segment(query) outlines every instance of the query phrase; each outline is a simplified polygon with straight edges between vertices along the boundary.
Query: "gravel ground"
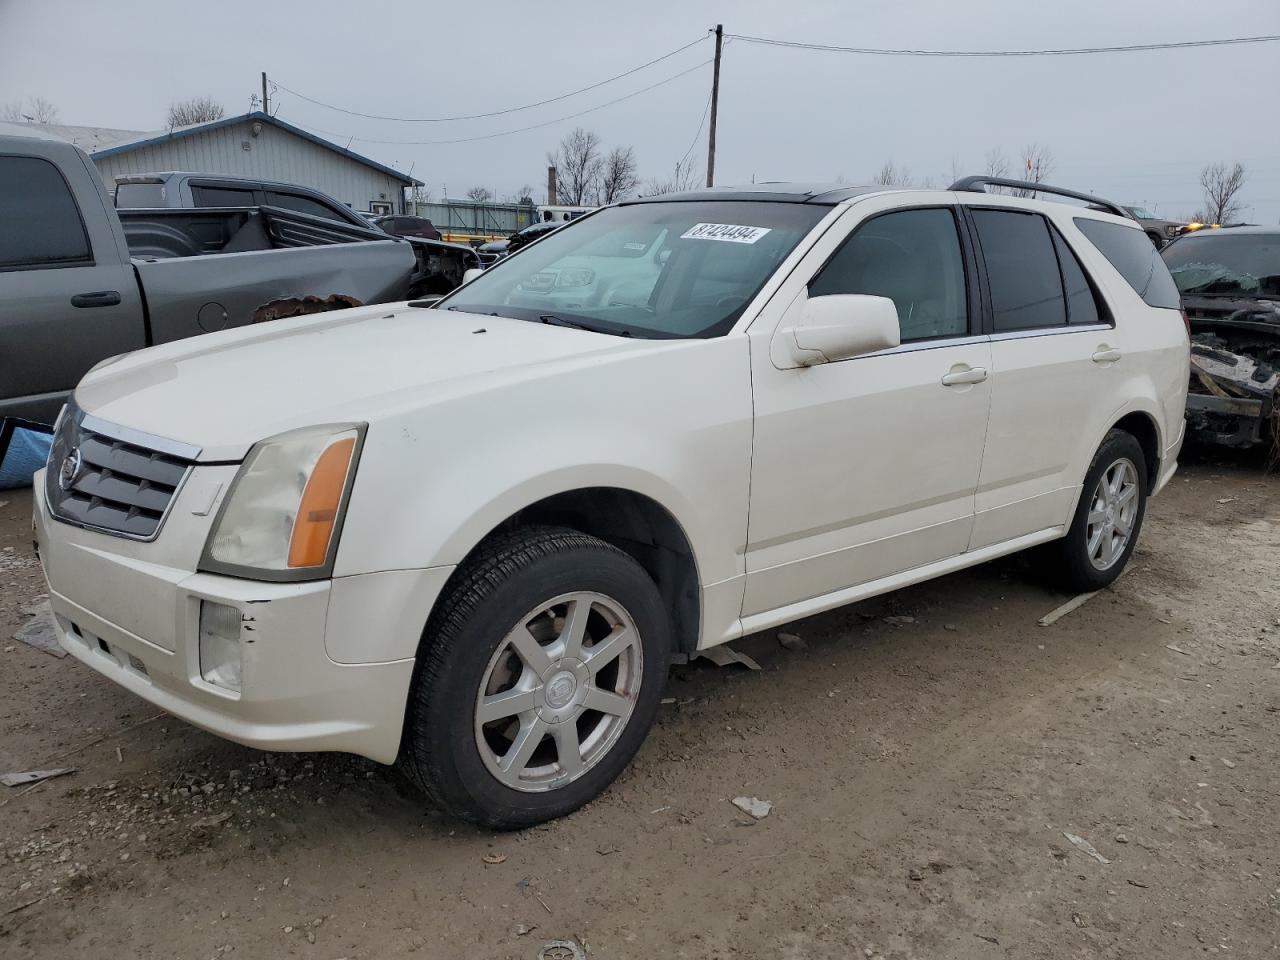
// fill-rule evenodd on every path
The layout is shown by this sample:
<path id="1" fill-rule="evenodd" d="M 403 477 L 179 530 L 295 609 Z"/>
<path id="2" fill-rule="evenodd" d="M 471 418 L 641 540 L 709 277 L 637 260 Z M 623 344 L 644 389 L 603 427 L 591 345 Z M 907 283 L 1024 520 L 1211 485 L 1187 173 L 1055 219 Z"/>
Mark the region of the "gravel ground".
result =
<path id="1" fill-rule="evenodd" d="M 81 666 L 10 639 L 45 590 L 29 544 L 29 491 L 0 493 L 0 772 L 74 764 L 77 772 L 32 788 L 0 788 L 0 954 L 7 958 L 384 958 L 401 956 L 534 959 L 547 941 L 575 938 L 597 958 L 1010 958 L 1276 956 L 1280 932 L 1280 482 L 1251 459 L 1189 462 L 1153 506 L 1130 570 L 1112 587 L 1048 628 L 1036 620 L 1068 598 L 1046 589 L 1016 557 L 790 625 L 804 643 L 782 646 L 772 633 L 738 643 L 762 668 L 675 667 L 660 722 L 630 770 L 604 797 L 564 820 L 517 834 L 486 834 L 433 813 L 385 767 L 345 756 L 264 754 L 222 742 L 156 710 Z M 730 802 L 742 794 L 772 801 L 772 813 L 757 822 Z"/>

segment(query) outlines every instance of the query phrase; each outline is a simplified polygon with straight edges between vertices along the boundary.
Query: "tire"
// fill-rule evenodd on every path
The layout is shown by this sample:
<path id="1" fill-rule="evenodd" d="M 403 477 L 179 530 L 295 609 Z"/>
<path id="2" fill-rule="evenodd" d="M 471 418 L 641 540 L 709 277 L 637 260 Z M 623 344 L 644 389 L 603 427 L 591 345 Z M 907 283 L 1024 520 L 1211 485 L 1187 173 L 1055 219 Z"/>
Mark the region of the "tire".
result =
<path id="1" fill-rule="evenodd" d="M 1067 536 L 1044 547 L 1043 559 L 1046 572 L 1055 584 L 1074 593 L 1101 589 L 1115 580 L 1123 570 L 1134 550 L 1145 514 L 1147 495 L 1147 468 L 1141 444 L 1129 432 L 1112 429 L 1105 438 L 1086 473 L 1081 495 Z M 1129 501 L 1109 501 L 1099 484 L 1105 476 L 1110 482 L 1118 473 L 1126 475 L 1132 486 L 1132 510 L 1128 509 Z M 1122 543 L 1117 539 L 1126 525 L 1128 532 Z M 1097 546 L 1092 549 L 1092 534 L 1099 534 Z M 1112 511 L 1112 521 L 1105 519 L 1108 506 Z M 1095 506 L 1102 508 L 1095 514 Z M 1091 525 L 1091 517 L 1098 521 Z"/>
<path id="2" fill-rule="evenodd" d="M 672 625 L 655 584 L 634 558 L 596 538 L 565 528 L 533 527 L 502 535 L 483 545 L 455 574 L 427 624 L 410 692 L 399 766 L 446 813 L 486 827 L 515 830 L 566 815 L 601 794 L 626 767 L 645 738 L 657 712 L 670 661 Z M 575 658 L 565 647 L 576 639 L 580 649 Z"/>

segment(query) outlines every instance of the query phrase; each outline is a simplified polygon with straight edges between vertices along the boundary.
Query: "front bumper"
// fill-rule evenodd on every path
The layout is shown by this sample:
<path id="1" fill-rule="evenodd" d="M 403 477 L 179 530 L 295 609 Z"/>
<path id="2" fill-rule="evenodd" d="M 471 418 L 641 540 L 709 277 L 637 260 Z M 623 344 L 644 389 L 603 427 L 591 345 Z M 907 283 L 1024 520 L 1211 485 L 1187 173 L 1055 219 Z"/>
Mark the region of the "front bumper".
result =
<path id="1" fill-rule="evenodd" d="M 419 608 L 430 605 L 446 571 L 400 571 L 329 581 L 289 584 L 269 583 L 198 573 L 128 554 L 145 548 L 53 520 L 44 501 L 42 476 L 36 475 L 33 525 L 61 645 L 81 662 L 161 708 L 215 734 L 246 745 L 269 750 L 350 752 L 389 764 L 397 755 L 418 636 L 426 619 Z M 199 662 L 199 615 L 203 599 L 229 605 L 241 611 L 242 687 L 237 694 L 202 680 Z M 377 662 L 337 662 L 330 653 L 365 649 L 385 658 Z M 387 609 L 386 598 L 414 596 L 412 608 Z"/>

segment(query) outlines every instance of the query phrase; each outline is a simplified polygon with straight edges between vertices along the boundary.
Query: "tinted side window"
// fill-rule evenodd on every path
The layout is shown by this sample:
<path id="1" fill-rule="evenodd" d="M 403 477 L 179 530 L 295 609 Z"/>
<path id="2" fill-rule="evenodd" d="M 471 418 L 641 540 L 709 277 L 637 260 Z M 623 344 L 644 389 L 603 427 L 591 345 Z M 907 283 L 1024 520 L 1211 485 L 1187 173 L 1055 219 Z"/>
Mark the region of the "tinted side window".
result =
<path id="1" fill-rule="evenodd" d="M 892 298 L 898 311 L 902 342 L 967 334 L 968 328 L 967 293 L 964 266 L 954 215 L 949 209 L 936 208 L 894 212 L 882 215 L 862 224 L 809 284 L 809 295 L 864 294 Z"/>
<path id="2" fill-rule="evenodd" d="M 347 219 L 328 206 L 311 198 L 296 194 L 287 193 L 267 192 L 266 197 L 267 203 L 311 215 L 346 222 Z"/>
<path id="3" fill-rule="evenodd" d="M 1068 323 L 1074 325 L 1099 323 L 1108 318 L 1103 317 L 1096 297 L 1082 266 L 1066 242 L 1056 229 L 1050 228 L 1061 271 L 1063 285 L 1066 296 Z"/>
<path id="4" fill-rule="evenodd" d="M 1066 325 L 1067 317 L 1057 257 L 1047 223 L 1039 214 L 978 209 L 973 211 L 988 275 L 996 332 L 1052 327 Z"/>
<path id="5" fill-rule="evenodd" d="M 1085 218 L 1075 218 L 1074 223 L 1149 306 L 1180 310 L 1181 304 L 1178 290 L 1161 257 L 1142 230 L 1120 224 Z"/>
<path id="6" fill-rule="evenodd" d="M 91 262 L 88 240 L 75 199 L 58 169 L 49 161 L 30 157 L 2 156 L 0 160 L 0 269 L 67 265 Z"/>
<path id="7" fill-rule="evenodd" d="M 224 187 L 192 185 L 191 189 L 195 205 L 203 207 L 239 207 L 255 205 L 252 189 L 240 189 Z"/>

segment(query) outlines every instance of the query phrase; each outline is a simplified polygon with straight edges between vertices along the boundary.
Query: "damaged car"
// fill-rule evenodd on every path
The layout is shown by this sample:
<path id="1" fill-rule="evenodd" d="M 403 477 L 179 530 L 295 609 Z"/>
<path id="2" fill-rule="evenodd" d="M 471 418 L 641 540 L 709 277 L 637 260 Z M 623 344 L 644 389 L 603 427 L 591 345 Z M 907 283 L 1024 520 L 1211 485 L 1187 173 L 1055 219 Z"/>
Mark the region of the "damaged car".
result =
<path id="1" fill-rule="evenodd" d="M 109 360 L 145 347 L 289 317 L 420 298 L 438 298 L 462 284 L 467 270 L 483 266 L 477 254 L 467 246 L 418 239 L 401 240 L 374 228 L 275 204 L 189 208 L 115 208 L 94 163 L 79 147 L 41 134 L 0 137 L 0 321 L 0 417 L 51 424 L 79 378 Z"/>
<path id="2" fill-rule="evenodd" d="M 1180 291 L 1191 332 L 1191 365 L 1187 415 L 1190 430 L 1201 440 L 1237 448 L 1274 443 L 1280 438 L 1280 283 L 1280 229 L 1269 227 L 1237 227 L 1189 234 L 1168 245 L 1161 253 Z"/>

